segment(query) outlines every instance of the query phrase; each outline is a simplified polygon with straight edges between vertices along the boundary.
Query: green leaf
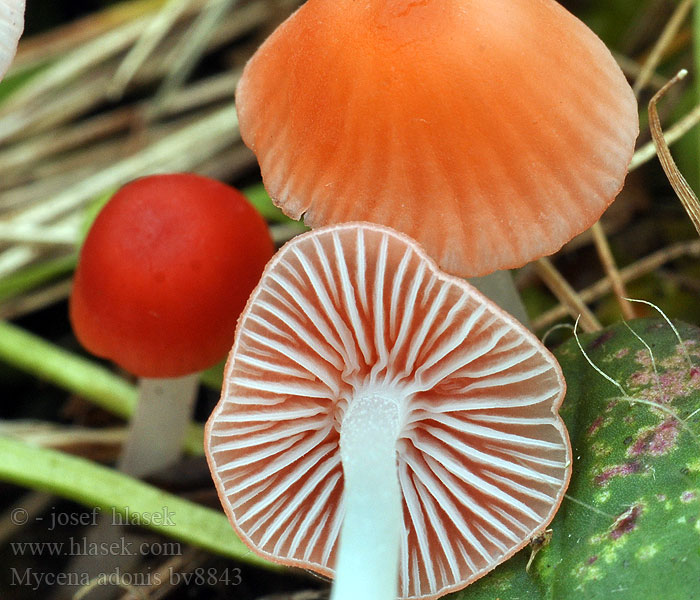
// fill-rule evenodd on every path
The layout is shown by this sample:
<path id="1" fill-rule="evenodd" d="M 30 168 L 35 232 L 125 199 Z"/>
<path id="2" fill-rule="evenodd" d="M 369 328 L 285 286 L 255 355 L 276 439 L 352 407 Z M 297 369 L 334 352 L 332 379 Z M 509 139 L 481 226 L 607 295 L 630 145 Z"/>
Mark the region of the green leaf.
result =
<path id="1" fill-rule="evenodd" d="M 0 303 L 5 302 L 50 282 L 57 280 L 62 277 L 67 277 L 74 269 L 77 262 L 77 254 L 73 253 L 66 256 L 50 259 L 31 265 L 4 277 L 0 278 Z"/>
<path id="2" fill-rule="evenodd" d="M 132 522 L 143 524 L 147 527 L 164 535 L 240 561 L 268 568 L 280 568 L 252 553 L 234 533 L 224 513 L 210 509 L 165 492 L 112 469 L 98 465 L 90 461 L 52 450 L 34 447 L 0 435 L 0 479 L 74 500 L 89 507 L 97 507 L 108 513 L 113 511 Z M 159 515 L 167 513 L 167 518 L 151 520 L 150 515 Z"/>
<path id="3" fill-rule="evenodd" d="M 677 322 L 682 344 L 664 320 L 642 319 L 629 324 L 639 338 L 622 322 L 597 333 L 579 336 L 582 347 L 591 362 L 622 387 L 618 388 L 590 365 L 573 338 L 556 351 L 569 387 L 561 412 L 570 433 L 574 459 L 572 479 L 568 492 L 552 525 L 553 541 L 536 556 L 529 574 L 524 571 L 529 553 L 528 548 L 465 590 L 453 595 L 452 599 L 548 600 L 643 599 L 690 600 L 697 597 L 700 586 L 700 328 Z"/>
<path id="4" fill-rule="evenodd" d="M 201 377 L 201 383 L 214 390 L 220 391 L 222 387 L 226 358 L 224 358 L 216 364 L 202 372 Z"/>
<path id="5" fill-rule="evenodd" d="M 272 222 L 285 223 L 296 223 L 288 217 L 277 207 L 273 203 L 262 183 L 259 183 L 246 188 L 242 191 L 249 201 L 265 219 Z"/>
<path id="6" fill-rule="evenodd" d="M 7 321 L 0 321 L 0 361 L 77 394 L 106 410 L 125 419 L 130 418 L 136 407 L 138 393 L 136 387 L 132 384 L 91 360 L 70 352 Z M 189 428 L 185 442 L 185 449 L 192 454 L 203 454 L 203 433 L 202 426 L 192 422 Z"/>

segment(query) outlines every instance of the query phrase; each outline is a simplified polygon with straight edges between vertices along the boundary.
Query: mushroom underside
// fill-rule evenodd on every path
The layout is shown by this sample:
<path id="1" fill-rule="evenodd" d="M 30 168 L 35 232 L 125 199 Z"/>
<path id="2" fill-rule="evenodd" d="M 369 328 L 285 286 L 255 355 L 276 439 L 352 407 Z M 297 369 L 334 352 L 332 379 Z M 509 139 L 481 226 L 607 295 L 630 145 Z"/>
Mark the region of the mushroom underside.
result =
<path id="1" fill-rule="evenodd" d="M 224 508 L 242 539 L 264 557 L 331 575 L 343 564 L 344 519 L 378 532 L 388 517 L 379 510 L 380 500 L 362 495 L 376 489 L 387 493 L 386 506 L 397 506 L 399 518 L 383 539 L 364 539 L 364 555 L 395 536 L 398 561 L 394 585 L 400 598 L 436 597 L 469 584 L 522 547 L 551 520 L 562 498 L 570 473 L 570 450 L 567 433 L 557 413 L 565 385 L 555 360 L 534 336 L 463 281 L 441 273 L 415 242 L 389 229 L 367 224 L 349 224 L 320 229 L 293 240 L 273 258 L 243 313 L 227 367 L 222 398 L 207 426 L 207 455 Z M 374 448 L 366 435 L 382 423 L 381 443 Z"/>

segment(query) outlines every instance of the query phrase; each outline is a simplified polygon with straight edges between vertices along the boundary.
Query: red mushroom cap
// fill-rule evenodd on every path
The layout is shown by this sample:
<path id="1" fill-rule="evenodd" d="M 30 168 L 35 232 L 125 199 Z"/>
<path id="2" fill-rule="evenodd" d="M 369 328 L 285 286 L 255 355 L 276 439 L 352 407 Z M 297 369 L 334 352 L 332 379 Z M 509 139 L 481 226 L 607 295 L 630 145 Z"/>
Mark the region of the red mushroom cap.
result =
<path id="1" fill-rule="evenodd" d="M 130 183 L 119 190 L 100 213 L 87 236 L 76 272 L 70 307 L 70 316 L 76 335 L 84 346 L 97 355 L 109 358 L 132 373 L 148 377 L 175 377 L 207 368 L 217 362 L 231 346 L 237 319 L 274 250 L 265 222 L 240 192 L 217 181 L 193 174 L 174 174 L 145 177 Z"/>
<path id="2" fill-rule="evenodd" d="M 621 189 L 638 131 L 637 105 L 630 87 L 609 51 L 590 29 L 552 0 L 309 0 L 271 35 L 246 66 L 236 94 L 241 136 L 258 157 L 266 188 L 275 202 L 292 218 L 303 216 L 309 227 L 359 220 L 383 224 L 404 232 L 422 244 L 444 270 L 460 276 L 476 276 L 521 265 L 554 251 L 596 221 Z"/>

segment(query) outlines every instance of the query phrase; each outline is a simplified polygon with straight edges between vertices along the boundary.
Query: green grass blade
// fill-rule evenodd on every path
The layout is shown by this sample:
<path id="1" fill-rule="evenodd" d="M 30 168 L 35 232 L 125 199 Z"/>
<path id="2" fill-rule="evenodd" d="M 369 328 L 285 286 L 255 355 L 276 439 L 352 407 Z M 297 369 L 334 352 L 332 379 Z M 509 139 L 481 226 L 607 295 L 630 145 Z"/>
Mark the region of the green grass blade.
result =
<path id="1" fill-rule="evenodd" d="M 165 492 L 114 470 L 83 459 L 52 450 L 34 447 L 0 435 L 0 480 L 67 498 L 89 507 L 97 507 L 108 514 L 115 513 L 142 523 L 153 521 L 147 528 L 172 538 L 236 560 L 267 568 L 277 568 L 251 552 L 235 534 L 224 513 L 210 509 Z M 162 519 L 149 519 L 149 515 L 167 515 Z"/>
<path id="2" fill-rule="evenodd" d="M 137 400 L 137 390 L 135 386 L 103 367 L 85 358 L 81 357 L 7 322 L 0 321 L 0 360 L 14 367 L 83 397 L 105 410 L 123 418 L 127 419 L 133 414 Z M 201 425 L 191 424 L 184 446 L 188 452 L 194 454 L 201 454 L 203 434 Z"/>

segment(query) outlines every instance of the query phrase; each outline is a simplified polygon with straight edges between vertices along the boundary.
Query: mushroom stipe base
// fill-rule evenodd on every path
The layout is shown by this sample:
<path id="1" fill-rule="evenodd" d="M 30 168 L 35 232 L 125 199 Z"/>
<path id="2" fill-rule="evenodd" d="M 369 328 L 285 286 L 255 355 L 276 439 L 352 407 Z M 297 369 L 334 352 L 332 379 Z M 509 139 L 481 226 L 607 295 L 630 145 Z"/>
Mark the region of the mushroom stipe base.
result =
<path id="1" fill-rule="evenodd" d="M 402 514 L 402 501 L 397 472 L 397 441 L 405 415 L 406 402 L 402 397 L 386 398 L 374 395 L 352 399 L 345 411 L 340 428 L 339 446 L 346 489 L 354 492 L 345 496 L 345 514 L 340 535 L 340 548 L 336 569 L 338 574 L 332 590 L 331 600 L 379 600 L 398 597 L 397 577 L 387 578 L 386 573 L 398 573 L 400 539 L 403 532 Z"/>

